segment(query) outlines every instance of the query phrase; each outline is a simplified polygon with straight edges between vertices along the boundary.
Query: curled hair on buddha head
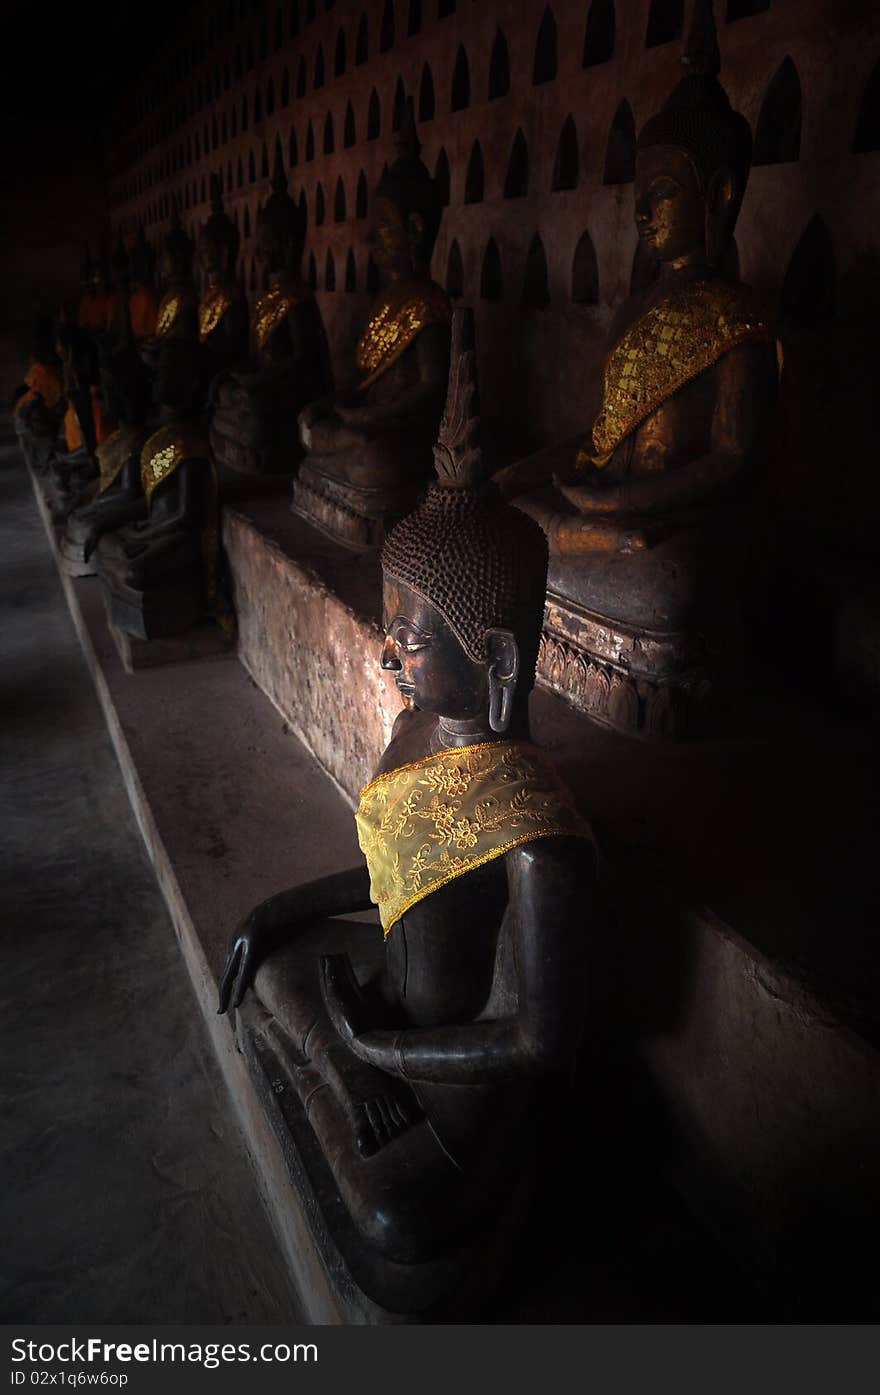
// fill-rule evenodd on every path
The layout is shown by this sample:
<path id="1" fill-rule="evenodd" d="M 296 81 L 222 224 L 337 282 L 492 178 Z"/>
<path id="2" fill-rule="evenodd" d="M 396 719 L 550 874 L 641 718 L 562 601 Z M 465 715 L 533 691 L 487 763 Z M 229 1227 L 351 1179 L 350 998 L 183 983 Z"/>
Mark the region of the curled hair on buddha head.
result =
<path id="1" fill-rule="evenodd" d="M 212 245 L 225 253 L 225 271 L 232 276 L 237 261 L 240 238 L 238 228 L 225 212 L 220 181 L 216 173 L 211 173 L 210 178 L 210 216 L 201 228 L 200 235 L 203 242 Z"/>
<path id="2" fill-rule="evenodd" d="M 721 62 L 712 0 L 696 0 L 692 22 L 681 63 L 685 71 L 661 111 L 648 120 L 638 136 L 637 147 L 639 151 L 658 146 L 675 146 L 689 157 L 704 195 L 708 192 L 713 175 L 722 170 L 729 170 L 734 184 L 734 195 L 728 218 L 728 235 L 732 233 L 745 191 L 752 159 L 752 137 L 748 119 L 734 110 L 718 78 Z"/>
<path id="3" fill-rule="evenodd" d="M 257 227 L 266 231 L 275 243 L 286 243 L 292 245 L 294 258 L 298 268 L 301 259 L 306 233 L 306 221 L 304 212 L 289 195 L 287 178 L 284 171 L 283 155 L 280 138 L 276 137 L 270 195 L 265 204 L 257 213 Z"/>
<path id="4" fill-rule="evenodd" d="M 190 277 L 192 269 L 193 245 L 181 222 L 177 200 L 175 198 L 172 208 L 170 229 L 165 240 L 165 248 L 172 270 L 173 276 L 182 280 Z"/>
<path id="5" fill-rule="evenodd" d="M 442 206 L 435 182 L 420 158 L 421 144 L 418 137 L 412 97 L 407 97 L 400 127 L 395 140 L 396 157 L 392 164 L 384 170 L 376 189 L 376 194 L 393 202 L 406 225 L 413 214 L 419 215 L 424 226 L 420 251 L 426 265 L 430 262 L 442 214 Z"/>
<path id="6" fill-rule="evenodd" d="M 525 698 L 533 685 L 543 620 L 548 560 L 547 540 L 538 523 L 506 502 L 486 473 L 479 442 L 479 416 L 472 309 L 458 309 L 453 314 L 449 388 L 434 454 L 436 476 L 419 506 L 397 524 L 385 541 L 381 557 L 384 576 L 409 588 L 433 606 L 442 615 L 468 657 L 478 664 L 487 662 L 487 632 L 495 629 L 512 631 L 520 653 L 518 694 Z"/>

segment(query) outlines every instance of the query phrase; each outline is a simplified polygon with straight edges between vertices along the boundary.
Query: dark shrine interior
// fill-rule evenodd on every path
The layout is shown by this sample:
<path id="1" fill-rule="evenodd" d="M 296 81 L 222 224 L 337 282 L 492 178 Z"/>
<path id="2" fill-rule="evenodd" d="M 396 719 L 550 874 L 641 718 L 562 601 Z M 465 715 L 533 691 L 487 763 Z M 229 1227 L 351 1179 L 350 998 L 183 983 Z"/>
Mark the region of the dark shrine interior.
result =
<path id="1" fill-rule="evenodd" d="M 6 674 L 0 689 L 9 766 L 5 1020 L 0 1045 L 24 1086 L 11 1094 L 9 1320 L 140 1322 L 844 1323 L 877 1321 L 880 1139 L 880 901 L 873 864 L 878 824 L 880 227 L 880 9 L 866 0 L 161 0 L 36 11 L 10 0 L 0 20 L 0 355 Z M 204 1269 L 122 1262 L 172 1200 Z M 120 1246 L 61 1224 L 29 1253 L 33 1216 L 83 1207 Z M 70 957 L 70 935 L 101 967 L 93 992 Z M 31 1074 L 56 1080 L 43 1108 L 30 1099 Z M 167 1015 L 143 1002 L 140 982 L 169 995 Z M 126 1188 L 149 1156 L 155 1177 Z"/>

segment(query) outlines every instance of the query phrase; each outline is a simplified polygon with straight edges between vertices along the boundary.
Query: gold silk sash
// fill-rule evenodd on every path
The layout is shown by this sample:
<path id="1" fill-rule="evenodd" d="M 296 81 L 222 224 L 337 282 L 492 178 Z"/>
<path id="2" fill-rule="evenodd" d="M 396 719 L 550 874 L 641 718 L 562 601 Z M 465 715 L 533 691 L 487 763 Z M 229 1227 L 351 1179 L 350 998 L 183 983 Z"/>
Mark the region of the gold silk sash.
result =
<path id="1" fill-rule="evenodd" d="M 210 462 L 213 473 L 213 464 L 208 440 L 199 428 L 189 423 L 173 422 L 161 428 L 150 436 L 144 444 L 140 457 L 142 489 L 149 506 L 155 489 L 169 479 L 184 459 L 201 458 Z"/>
<path id="2" fill-rule="evenodd" d="M 554 835 L 593 838 L 551 765 L 536 747 L 516 741 L 498 741 L 442 751 L 378 776 L 362 789 L 356 819 L 359 843 L 371 877 L 370 896 L 379 909 L 385 935 L 412 906 L 447 883 L 525 842 Z"/>
<path id="3" fill-rule="evenodd" d="M 136 426 L 123 426 L 116 431 L 102 444 L 95 450 L 100 472 L 96 490 L 97 495 L 103 494 L 116 480 L 127 462 L 140 448 L 143 442 L 144 428 Z"/>
<path id="4" fill-rule="evenodd" d="M 206 290 L 200 301 L 198 310 L 199 330 L 199 340 L 203 343 L 219 324 L 222 318 L 233 302 L 234 298 L 234 291 L 227 287 L 215 286 Z"/>
<path id="5" fill-rule="evenodd" d="M 172 290 L 165 293 L 159 305 L 157 320 L 156 338 L 161 339 L 167 336 L 172 330 L 183 312 L 191 306 L 194 298 L 192 292 L 187 290 Z"/>
<path id="6" fill-rule="evenodd" d="M 433 282 L 428 282 L 414 294 L 409 294 L 404 300 L 387 299 L 372 317 L 358 343 L 356 350 L 356 364 L 365 376 L 358 386 L 361 391 L 365 390 L 395 363 L 424 328 L 434 323 L 450 324 L 451 320 L 451 306 L 447 294 Z"/>
<path id="7" fill-rule="evenodd" d="M 302 296 L 290 287 L 282 285 L 271 289 L 261 296 L 255 307 L 252 322 L 252 331 L 258 351 L 262 351 L 268 341 L 299 302 Z"/>
<path id="8" fill-rule="evenodd" d="M 709 280 L 673 289 L 626 330 L 607 356 L 605 364 L 603 402 L 593 426 L 591 441 L 577 454 L 577 465 L 601 468 L 607 464 L 619 444 L 667 399 L 735 347 L 748 341 L 775 343 L 775 333 L 760 311 L 752 290 L 740 284 Z"/>

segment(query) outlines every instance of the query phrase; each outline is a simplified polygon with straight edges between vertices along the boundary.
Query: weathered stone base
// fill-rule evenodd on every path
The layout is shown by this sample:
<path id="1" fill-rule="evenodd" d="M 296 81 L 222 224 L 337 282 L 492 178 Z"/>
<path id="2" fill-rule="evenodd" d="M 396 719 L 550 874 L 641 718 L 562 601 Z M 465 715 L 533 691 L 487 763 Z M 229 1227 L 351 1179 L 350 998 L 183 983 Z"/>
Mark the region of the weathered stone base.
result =
<path id="1" fill-rule="evenodd" d="M 234 650 L 234 640 L 226 636 L 221 628 L 211 620 L 197 625 L 178 635 L 146 640 L 137 638 L 108 621 L 109 630 L 124 669 L 129 674 L 156 667 L 224 658 Z"/>
<path id="2" fill-rule="evenodd" d="M 696 713 L 706 702 L 710 689 L 709 674 L 700 661 L 699 644 L 684 634 L 641 631 L 610 620 L 551 592 L 547 597 L 544 626 L 538 660 L 538 681 L 595 721 L 623 733 L 650 739 L 679 737 L 691 728 Z"/>
<path id="3" fill-rule="evenodd" d="M 209 437 L 212 450 L 217 464 L 247 475 L 289 475 L 294 471 L 302 453 L 295 424 L 292 428 L 279 432 L 273 441 L 251 439 L 246 433 L 237 431 L 225 420 L 216 414 L 210 426 Z"/>
<path id="4" fill-rule="evenodd" d="M 307 477 L 307 469 L 301 466 L 300 474 L 294 479 L 291 509 L 310 524 L 342 545 L 356 551 L 367 551 L 377 549 L 381 544 L 385 532 L 382 519 L 371 518 L 360 513 L 312 486 Z"/>
<path id="5" fill-rule="evenodd" d="M 125 585 L 116 578 L 109 579 L 100 573 L 109 625 L 126 633 L 137 641 L 153 641 L 178 636 L 204 620 L 206 609 L 204 590 L 200 579 L 182 575 L 179 585 L 140 591 Z"/>

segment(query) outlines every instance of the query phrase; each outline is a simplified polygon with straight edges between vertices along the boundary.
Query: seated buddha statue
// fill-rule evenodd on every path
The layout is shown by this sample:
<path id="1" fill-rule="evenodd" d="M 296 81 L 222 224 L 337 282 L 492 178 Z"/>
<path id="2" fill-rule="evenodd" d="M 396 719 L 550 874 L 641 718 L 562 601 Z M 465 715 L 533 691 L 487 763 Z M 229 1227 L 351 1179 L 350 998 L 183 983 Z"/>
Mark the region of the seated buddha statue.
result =
<path id="1" fill-rule="evenodd" d="M 97 569 L 93 554 L 102 534 L 146 517 L 147 507 L 141 481 L 140 458 L 142 448 L 151 431 L 149 420 L 152 409 L 153 378 L 133 344 L 103 357 L 101 369 L 103 394 L 118 423 L 117 430 L 95 450 L 99 474 L 82 487 L 77 505 L 68 513 L 59 543 L 60 562 L 68 574 L 76 576 L 93 575 Z"/>
<path id="2" fill-rule="evenodd" d="M 60 362 L 66 410 L 62 422 L 63 446 L 51 452 L 46 462 L 43 485 L 45 499 L 55 521 L 60 523 L 80 500 L 83 490 L 98 474 L 96 459 L 95 386 L 99 380 L 99 351 L 95 336 L 74 322 L 74 317 L 62 309 L 55 331 L 55 349 Z"/>
<path id="3" fill-rule="evenodd" d="M 155 255 L 145 236 L 142 223 L 138 230 L 138 236 L 130 253 L 130 290 L 128 306 L 128 320 L 130 331 L 137 345 L 149 340 L 156 334 L 158 322 L 158 299 L 155 287 Z"/>
<path id="4" fill-rule="evenodd" d="M 155 390 L 161 425 L 143 444 L 139 456 L 141 496 L 129 505 L 136 521 L 126 521 L 111 531 L 99 529 L 95 565 L 104 589 L 110 623 L 141 640 L 178 634 L 211 613 L 224 623 L 219 582 L 220 549 L 217 488 L 213 461 L 205 432 L 200 425 L 201 379 L 198 344 L 171 338 L 162 346 Z"/>
<path id="5" fill-rule="evenodd" d="M 274 896 L 251 912 L 233 936 L 220 986 L 220 1012 L 235 1006 L 246 1056 L 263 1060 L 275 1090 L 289 1091 L 298 1106 L 285 1114 L 333 1237 L 363 1290 L 388 1309 L 421 1311 L 439 1297 L 435 1286 L 464 1284 L 469 1262 L 521 1206 L 534 1141 L 549 1141 L 543 1109 L 572 1062 L 584 1019 L 586 950 L 594 920 L 594 853 L 590 835 L 551 765 L 529 738 L 528 705 L 542 623 L 547 554 L 542 531 L 485 480 L 479 447 L 470 311 L 457 313 L 448 402 L 435 450 L 436 476 L 419 505 L 390 532 L 382 549 L 386 635 L 380 665 L 393 674 L 405 705 L 355 815 L 363 863 Z M 376 905 L 383 932 L 343 917 Z"/>
<path id="6" fill-rule="evenodd" d="M 54 328 L 50 316 L 40 314 L 35 321 L 32 337 L 30 360 L 23 380 L 13 396 L 13 423 L 24 457 L 31 469 L 43 472 L 55 452 L 65 404 L 64 389 L 60 360 L 55 348 Z"/>
<path id="7" fill-rule="evenodd" d="M 198 306 L 199 336 L 205 362 L 204 377 L 210 383 L 218 374 L 230 372 L 246 355 L 248 344 L 248 319 L 247 306 L 236 278 L 239 243 L 238 229 L 224 211 L 219 178 L 214 173 L 210 177 L 211 212 L 199 235 L 199 253 L 206 280 L 206 285 Z"/>
<path id="8" fill-rule="evenodd" d="M 211 393 L 211 440 L 217 462 L 249 473 L 290 473 L 299 459 L 297 416 L 303 404 L 328 389 L 328 355 L 319 308 L 300 275 L 305 229 L 305 215 L 288 194 L 280 143 L 276 141 L 271 194 L 257 217 L 257 256 L 268 276 L 269 288 L 258 300 L 251 316 L 252 359 L 233 372 L 216 378 Z"/>
<path id="9" fill-rule="evenodd" d="M 626 302 L 616 320 L 605 365 L 601 406 L 587 441 L 555 448 L 502 471 L 497 480 L 507 496 L 543 526 L 550 548 L 546 633 L 539 667 L 543 679 L 600 721 L 645 735 L 669 735 L 686 728 L 714 678 L 723 672 L 725 646 L 732 652 L 750 502 L 766 466 L 778 371 L 775 332 L 750 289 L 720 274 L 749 176 L 752 139 L 747 119 L 733 110 L 718 77 L 720 61 L 711 0 L 699 0 L 684 57 L 684 75 L 661 111 L 649 120 L 638 137 L 635 179 L 635 220 L 639 238 L 659 261 L 659 274 L 643 295 Z"/>
<path id="10" fill-rule="evenodd" d="M 388 526 L 410 509 L 428 483 L 432 452 L 448 378 L 450 304 L 445 292 L 430 279 L 429 266 L 442 210 L 434 182 L 419 157 L 420 148 L 410 99 L 399 134 L 396 160 L 383 175 L 372 197 L 371 252 L 385 284 L 357 346 L 355 358 L 360 377 L 352 398 L 323 399 L 308 406 L 301 416 L 301 439 L 307 455 L 294 482 L 293 510 L 342 543 L 357 550 L 378 546 Z"/>
<path id="11" fill-rule="evenodd" d="M 198 299 L 192 273 L 193 255 L 194 251 L 192 242 L 181 223 L 176 202 L 172 208 L 170 228 L 163 242 L 160 263 L 160 270 L 165 290 L 158 307 L 156 330 L 153 336 L 142 341 L 141 350 L 145 360 L 151 368 L 158 368 L 161 356 L 166 346 L 177 341 L 198 344 Z"/>

